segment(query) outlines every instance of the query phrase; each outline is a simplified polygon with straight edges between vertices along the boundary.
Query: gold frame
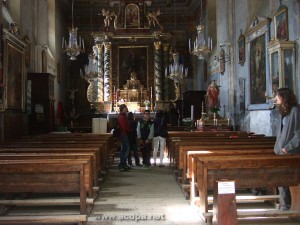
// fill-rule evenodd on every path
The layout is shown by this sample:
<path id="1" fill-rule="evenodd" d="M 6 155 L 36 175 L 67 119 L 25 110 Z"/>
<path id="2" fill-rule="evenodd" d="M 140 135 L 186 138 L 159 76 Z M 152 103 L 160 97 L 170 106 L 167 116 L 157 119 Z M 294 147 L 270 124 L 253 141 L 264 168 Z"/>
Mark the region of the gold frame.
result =
<path id="1" fill-rule="evenodd" d="M 5 110 L 9 110 L 20 111 L 25 112 L 25 57 L 26 44 L 20 40 L 12 34 L 5 30 L 4 31 L 4 57 L 5 55 L 4 62 L 4 73 L 5 93 Z"/>
<path id="2" fill-rule="evenodd" d="M 275 37 L 276 40 L 289 40 L 289 36 L 288 21 L 288 11 L 287 7 L 283 6 L 281 6 L 278 10 L 274 16 Z M 282 35 L 281 30 L 278 30 L 279 25 L 280 26 L 284 26 L 282 28 L 285 33 L 283 34 Z"/>
<path id="3" fill-rule="evenodd" d="M 146 78 L 140 76 L 142 75 L 138 73 L 140 72 L 138 71 L 136 71 L 138 76 L 137 78 L 141 81 L 142 85 L 144 85 L 145 88 L 149 88 L 149 66 L 149 46 L 145 45 L 141 46 L 118 46 L 118 66 L 117 83 L 117 87 L 120 88 L 125 84 L 127 79 L 120 79 L 121 73 L 123 72 L 121 69 L 123 63 L 124 58 L 121 57 L 124 55 L 126 55 L 126 52 L 122 53 L 120 52 L 121 48 L 122 50 L 125 49 L 129 51 L 135 51 L 135 49 L 139 50 L 140 49 L 145 49 L 146 51 L 146 61 L 145 59 L 144 64 L 146 67 Z M 128 81 L 130 78 L 130 74 L 131 73 L 123 75 L 128 77 Z M 127 67 L 130 67 L 128 64 Z M 144 60 L 139 60 L 142 61 Z"/>
<path id="4" fill-rule="evenodd" d="M 126 30 L 128 28 L 140 28 L 140 13 L 138 5 L 131 3 L 125 6 L 125 26 Z M 134 12 L 136 15 L 137 13 L 137 25 L 131 25 L 127 24 L 127 22 L 128 24 L 127 19 L 129 15 L 128 14 L 128 10 L 131 8 L 138 11 Z"/>
<path id="5" fill-rule="evenodd" d="M 245 35 L 242 34 L 242 31 L 239 37 L 237 42 L 238 44 L 238 63 L 242 65 L 245 63 L 246 59 L 245 44 Z"/>

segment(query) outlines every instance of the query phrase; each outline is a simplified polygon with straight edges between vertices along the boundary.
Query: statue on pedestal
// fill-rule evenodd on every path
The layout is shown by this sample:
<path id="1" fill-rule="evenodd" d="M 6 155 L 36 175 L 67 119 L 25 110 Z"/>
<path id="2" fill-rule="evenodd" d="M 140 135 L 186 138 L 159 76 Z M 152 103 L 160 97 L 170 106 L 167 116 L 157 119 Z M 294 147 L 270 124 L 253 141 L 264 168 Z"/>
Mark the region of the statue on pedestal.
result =
<path id="1" fill-rule="evenodd" d="M 207 91 L 206 97 L 207 99 L 207 108 L 209 112 L 213 113 L 217 113 L 219 110 L 219 92 L 220 94 L 219 86 L 217 85 L 215 80 L 212 80 L 211 84 L 208 86 Z"/>

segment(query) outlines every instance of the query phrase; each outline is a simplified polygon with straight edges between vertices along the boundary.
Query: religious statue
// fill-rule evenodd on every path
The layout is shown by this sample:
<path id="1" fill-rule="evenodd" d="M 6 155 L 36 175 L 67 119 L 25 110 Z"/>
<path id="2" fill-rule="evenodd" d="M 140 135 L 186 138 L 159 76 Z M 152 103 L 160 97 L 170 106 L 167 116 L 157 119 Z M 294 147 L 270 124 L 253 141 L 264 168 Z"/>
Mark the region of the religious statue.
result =
<path id="1" fill-rule="evenodd" d="M 207 95 L 206 93 L 207 99 L 207 108 L 212 112 L 216 113 L 218 111 L 219 107 L 219 95 L 220 89 L 219 91 L 219 86 L 217 85 L 215 80 L 212 80 L 211 84 L 208 86 L 207 91 Z"/>
<path id="2" fill-rule="evenodd" d="M 160 10 L 159 8 L 156 12 L 154 11 L 150 12 L 150 10 L 147 14 L 147 17 L 150 28 L 152 23 L 155 28 L 156 24 L 162 29 L 162 27 L 157 17 L 160 16 L 161 13 Z"/>
<path id="3" fill-rule="evenodd" d="M 130 75 L 130 79 L 132 80 L 136 80 L 137 79 L 137 75 L 135 71 L 133 70 Z"/>
<path id="4" fill-rule="evenodd" d="M 102 16 L 106 17 L 104 19 L 104 26 L 108 29 L 110 25 L 110 20 L 112 20 L 112 16 L 116 16 L 114 11 L 113 11 L 102 9 Z"/>
<path id="5" fill-rule="evenodd" d="M 72 101 L 72 105 L 74 105 L 75 93 L 76 91 L 77 93 L 78 89 L 74 90 L 76 89 L 68 89 L 68 90 L 70 93 L 69 97 L 71 100 Z"/>
<path id="6" fill-rule="evenodd" d="M 136 74 L 135 70 L 133 70 L 130 75 L 130 80 L 128 84 L 129 84 L 129 87 L 128 88 L 132 89 L 136 89 L 138 88 L 138 84 L 139 84 L 137 80 L 137 72 Z"/>

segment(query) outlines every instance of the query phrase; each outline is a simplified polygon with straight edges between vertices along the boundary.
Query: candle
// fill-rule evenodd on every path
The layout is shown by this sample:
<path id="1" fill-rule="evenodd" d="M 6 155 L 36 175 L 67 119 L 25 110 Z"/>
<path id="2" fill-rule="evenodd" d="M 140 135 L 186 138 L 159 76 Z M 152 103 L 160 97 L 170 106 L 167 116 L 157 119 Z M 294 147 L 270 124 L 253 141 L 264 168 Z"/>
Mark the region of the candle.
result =
<path id="1" fill-rule="evenodd" d="M 191 51 L 191 40 L 189 38 L 189 51 Z"/>
<path id="2" fill-rule="evenodd" d="M 84 39 L 82 37 L 82 41 L 83 49 L 84 51 Z"/>
<path id="3" fill-rule="evenodd" d="M 216 118 L 216 127 L 218 125 L 217 120 Z"/>
<path id="4" fill-rule="evenodd" d="M 216 119 L 216 113 L 214 113 L 214 119 Z"/>
<path id="5" fill-rule="evenodd" d="M 211 45 L 210 43 L 211 49 L 213 48 L 212 43 L 212 38 L 210 39 Z"/>
<path id="6" fill-rule="evenodd" d="M 230 119 L 228 117 L 228 126 L 230 126 Z"/>
<path id="7" fill-rule="evenodd" d="M 150 89 L 150 96 L 152 100 L 152 86 Z"/>
<path id="8" fill-rule="evenodd" d="M 194 105 L 191 105 L 191 120 L 195 119 L 194 118 Z"/>

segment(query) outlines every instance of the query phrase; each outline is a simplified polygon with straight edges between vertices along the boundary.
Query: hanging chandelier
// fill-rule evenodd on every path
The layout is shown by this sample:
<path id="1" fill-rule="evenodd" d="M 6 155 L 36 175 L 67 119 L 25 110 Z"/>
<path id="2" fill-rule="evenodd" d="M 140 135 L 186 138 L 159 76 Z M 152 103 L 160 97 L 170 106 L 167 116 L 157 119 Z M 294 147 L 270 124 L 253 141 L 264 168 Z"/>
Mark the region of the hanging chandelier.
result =
<path id="1" fill-rule="evenodd" d="M 176 50 L 176 37 L 174 37 L 174 51 L 172 54 L 173 58 L 173 62 L 165 69 L 165 77 L 171 79 L 177 84 L 181 81 L 186 77 L 187 77 L 188 71 L 188 69 L 183 67 L 185 66 L 179 63 L 179 54 Z M 175 10 L 176 5 L 175 0 L 174 1 L 175 20 L 175 31 L 176 29 L 177 20 L 176 17 L 176 8 Z"/>
<path id="2" fill-rule="evenodd" d="M 186 77 L 187 77 L 188 72 L 188 68 L 184 68 L 184 66 L 183 65 L 179 63 L 179 53 L 175 51 L 172 55 L 173 55 L 173 63 L 171 63 L 167 68 L 166 66 L 165 73 L 165 77 L 171 79 L 176 83 L 178 83 Z"/>
<path id="3" fill-rule="evenodd" d="M 96 78 L 98 75 L 98 50 L 97 46 L 93 46 L 93 51 L 88 56 L 88 65 L 85 65 L 84 70 L 84 75 L 86 79 L 92 78 Z M 91 9 L 91 13 L 90 17 L 91 25 L 91 35 L 93 30 L 92 25 L 93 24 L 92 19 L 92 2 L 90 3 Z"/>
<path id="4" fill-rule="evenodd" d="M 192 48 L 191 44 L 191 40 L 189 40 L 189 52 L 194 55 L 198 57 L 199 59 L 203 59 L 207 57 L 207 55 L 211 52 L 212 48 L 212 38 L 210 37 L 209 36 L 206 40 L 205 37 L 205 27 L 201 24 L 202 10 L 202 0 L 201 1 L 200 22 L 198 26 L 196 26 L 197 35 Z"/>
<path id="5" fill-rule="evenodd" d="M 74 29 L 73 20 L 73 10 L 74 0 L 72 2 L 72 25 L 71 29 L 69 26 L 69 41 L 67 45 L 66 39 L 65 41 L 63 36 L 62 43 L 62 48 L 63 52 L 66 52 L 69 57 L 70 55 L 70 60 L 74 60 L 78 59 L 75 57 L 77 56 L 82 52 L 84 52 L 84 40 L 77 36 L 77 32 L 78 28 L 76 26 Z"/>

